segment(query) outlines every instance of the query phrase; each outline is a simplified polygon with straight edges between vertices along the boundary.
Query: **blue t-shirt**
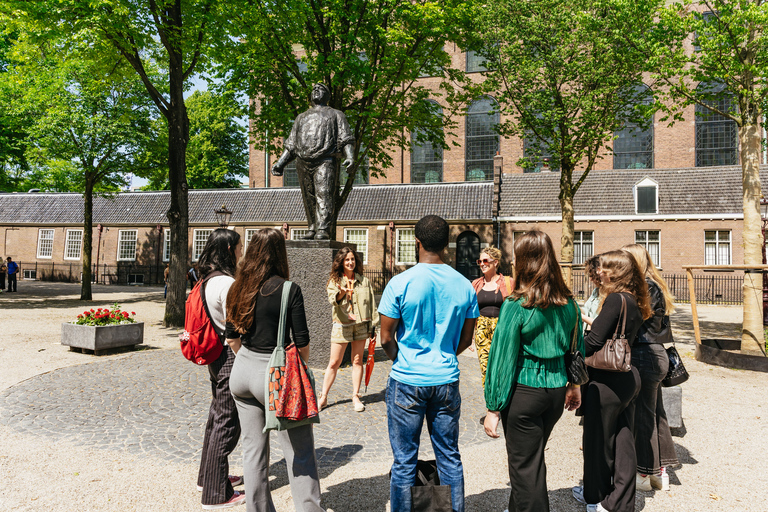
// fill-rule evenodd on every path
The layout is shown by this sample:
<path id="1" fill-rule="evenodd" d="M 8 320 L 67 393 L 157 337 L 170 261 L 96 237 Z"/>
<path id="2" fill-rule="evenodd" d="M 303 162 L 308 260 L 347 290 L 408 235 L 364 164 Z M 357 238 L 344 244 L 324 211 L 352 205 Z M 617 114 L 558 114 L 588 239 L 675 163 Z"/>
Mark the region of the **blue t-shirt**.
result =
<path id="1" fill-rule="evenodd" d="M 413 386 L 437 386 L 457 381 L 459 377 L 457 350 L 462 328 L 467 318 L 477 318 L 479 314 L 476 294 L 469 281 L 449 265 L 420 263 L 410 269 L 394 277 L 384 290 L 378 309 L 379 313 L 399 320 L 396 333 L 399 351 L 390 374 L 394 380 Z"/>
<path id="2" fill-rule="evenodd" d="M 12 262 L 7 263 L 7 271 L 8 275 L 14 274 L 18 271 L 18 267 L 17 263 L 12 261 Z"/>

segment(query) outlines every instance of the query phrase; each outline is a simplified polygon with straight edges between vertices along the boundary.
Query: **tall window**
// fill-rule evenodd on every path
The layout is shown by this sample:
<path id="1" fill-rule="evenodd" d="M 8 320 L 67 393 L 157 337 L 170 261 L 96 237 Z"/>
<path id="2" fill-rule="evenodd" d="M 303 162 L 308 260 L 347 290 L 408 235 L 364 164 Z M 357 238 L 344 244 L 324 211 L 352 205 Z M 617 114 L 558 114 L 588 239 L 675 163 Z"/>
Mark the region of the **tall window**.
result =
<path id="1" fill-rule="evenodd" d="M 209 229 L 194 229 L 193 246 L 193 253 L 192 260 L 197 261 L 200 257 L 203 251 L 207 241 L 209 237 L 213 230 Z"/>
<path id="2" fill-rule="evenodd" d="M 369 159 L 367 153 L 358 167 L 354 178 L 353 185 L 368 184 L 369 182 Z M 339 181 L 339 186 L 343 187 L 349 175 L 346 169 L 342 166 L 340 170 Z M 359 154 L 363 154 L 365 147 L 360 147 Z"/>
<path id="3" fill-rule="evenodd" d="M 418 128 L 411 133 L 411 183 L 430 183 L 441 182 L 443 179 L 443 146 L 430 142 L 426 137 L 426 131 Z M 432 117 L 436 123 L 442 124 L 442 109 L 438 106 L 436 102 L 430 100 L 428 107 L 434 114 Z"/>
<path id="4" fill-rule="evenodd" d="M 412 265 L 416 264 L 415 240 L 415 230 L 412 228 L 400 228 L 396 230 L 397 232 L 397 239 L 396 256 L 397 264 L 402 265 Z"/>
<path id="5" fill-rule="evenodd" d="M 69 260 L 79 260 L 81 256 L 82 244 L 83 230 L 73 230 L 67 230 L 66 242 L 65 245 L 64 259 Z"/>
<path id="6" fill-rule="evenodd" d="M 551 171 L 558 172 L 560 169 L 559 156 L 550 150 L 551 138 L 544 142 L 540 141 L 532 132 L 526 132 L 523 142 L 523 155 L 524 159 L 523 168 L 524 173 L 540 172 L 544 167 L 545 159 L 548 164 Z"/>
<path id="7" fill-rule="evenodd" d="M 299 183 L 296 164 L 296 158 L 284 168 L 283 179 L 283 187 L 300 187 Z"/>
<path id="8" fill-rule="evenodd" d="M 614 169 L 649 169 L 654 167 L 654 135 L 652 118 L 645 127 L 633 122 L 625 122 L 622 128 L 615 132 L 615 138 L 613 145 L 614 161 L 613 165 Z M 635 104 L 631 108 L 635 105 L 650 105 L 653 101 L 651 90 L 643 84 L 635 86 L 632 96 Z"/>
<path id="9" fill-rule="evenodd" d="M 702 167 L 738 164 L 738 130 L 736 122 L 723 115 L 716 113 L 701 105 L 697 104 L 695 108 L 696 117 L 695 124 L 696 167 Z M 707 95 L 706 104 L 724 113 L 736 111 L 733 95 L 725 90 L 724 84 L 714 83 L 701 83 L 696 90 Z"/>
<path id="10" fill-rule="evenodd" d="M 593 231 L 576 231 L 574 234 L 574 255 L 573 264 L 582 264 L 594 254 L 593 241 Z"/>
<path id="11" fill-rule="evenodd" d="M 290 236 L 291 240 L 300 240 L 307 234 L 309 230 L 306 228 L 291 228 L 290 232 Z"/>
<path id="12" fill-rule="evenodd" d="M 705 231 L 705 265 L 729 265 L 731 262 L 731 231 Z"/>
<path id="13" fill-rule="evenodd" d="M 249 244 L 255 233 L 258 229 L 246 229 L 245 231 L 245 235 L 243 241 L 243 256 L 247 250 Z"/>
<path id="14" fill-rule="evenodd" d="M 118 240 L 118 261 L 135 261 L 136 257 L 137 243 L 137 230 L 120 230 Z"/>
<path id="15" fill-rule="evenodd" d="M 660 268 L 660 231 L 640 230 L 635 231 L 635 243 L 644 247 L 648 252 L 654 265 Z"/>
<path id="16" fill-rule="evenodd" d="M 647 177 L 635 186 L 635 198 L 636 214 L 654 214 L 658 213 L 658 184 Z"/>
<path id="17" fill-rule="evenodd" d="M 493 159 L 499 147 L 499 136 L 494 130 L 495 126 L 499 124 L 499 115 L 495 100 L 485 96 L 473 102 L 468 109 L 466 119 L 466 142 L 465 163 L 466 181 L 484 181 L 493 179 Z"/>
<path id="18" fill-rule="evenodd" d="M 40 229 L 39 232 L 38 243 L 37 258 L 43 258 L 47 259 L 52 258 L 53 249 L 54 231 L 53 229 Z"/>
<path id="19" fill-rule="evenodd" d="M 163 236 L 163 261 L 170 261 L 171 239 L 171 233 L 169 228 L 165 228 Z"/>
<path id="20" fill-rule="evenodd" d="M 466 52 L 466 72 L 478 72 L 487 71 L 487 63 L 485 58 L 476 52 L 472 50 Z"/>
<path id="21" fill-rule="evenodd" d="M 368 229 L 354 229 L 348 228 L 344 230 L 344 241 L 347 243 L 352 243 L 356 244 L 357 252 L 361 253 L 363 257 L 363 264 L 368 264 L 367 257 Z"/>

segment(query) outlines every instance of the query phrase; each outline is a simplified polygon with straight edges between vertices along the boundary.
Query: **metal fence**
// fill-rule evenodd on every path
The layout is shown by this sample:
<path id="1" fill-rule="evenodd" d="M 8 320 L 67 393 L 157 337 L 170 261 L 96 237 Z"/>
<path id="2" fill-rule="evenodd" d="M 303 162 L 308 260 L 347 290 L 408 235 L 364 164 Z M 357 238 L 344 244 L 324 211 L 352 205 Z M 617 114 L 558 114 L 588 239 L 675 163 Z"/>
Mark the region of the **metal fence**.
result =
<path id="1" fill-rule="evenodd" d="M 381 294 L 390 280 L 396 273 L 391 272 L 388 270 L 364 270 L 364 276 L 367 277 L 372 287 L 375 294 Z"/>
<path id="2" fill-rule="evenodd" d="M 104 264 L 91 266 L 91 279 L 93 283 L 106 284 L 133 285 L 155 285 L 163 283 L 164 265 L 138 265 L 127 263 L 126 264 L 110 265 Z M 78 262 L 66 263 L 42 262 L 35 262 L 31 263 L 19 262 L 21 278 L 34 280 L 62 282 L 82 282 L 82 264 Z"/>

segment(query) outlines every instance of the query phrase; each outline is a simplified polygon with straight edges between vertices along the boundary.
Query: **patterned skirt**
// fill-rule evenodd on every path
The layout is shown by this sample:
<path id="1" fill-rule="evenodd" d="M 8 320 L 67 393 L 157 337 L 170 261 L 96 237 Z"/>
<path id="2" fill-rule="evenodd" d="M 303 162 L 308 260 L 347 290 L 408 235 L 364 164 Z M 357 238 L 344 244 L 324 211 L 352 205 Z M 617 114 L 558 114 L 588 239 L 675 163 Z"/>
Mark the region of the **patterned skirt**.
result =
<path id="1" fill-rule="evenodd" d="M 481 369 L 482 381 L 483 387 L 485 382 L 488 357 L 495 328 L 498 321 L 498 317 L 489 317 L 479 316 L 477 321 L 474 341 Z"/>

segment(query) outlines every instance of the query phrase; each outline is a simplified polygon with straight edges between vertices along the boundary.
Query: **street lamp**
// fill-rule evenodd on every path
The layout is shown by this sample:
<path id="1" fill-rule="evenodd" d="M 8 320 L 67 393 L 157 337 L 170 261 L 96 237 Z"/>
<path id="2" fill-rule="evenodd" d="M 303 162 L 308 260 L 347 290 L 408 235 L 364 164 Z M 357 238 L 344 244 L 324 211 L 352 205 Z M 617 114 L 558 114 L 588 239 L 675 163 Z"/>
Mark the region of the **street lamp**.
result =
<path id="1" fill-rule="evenodd" d="M 232 211 L 228 210 L 224 204 L 222 204 L 221 208 L 214 210 L 216 217 L 218 225 L 223 228 L 227 228 L 229 224 L 232 215 Z"/>

